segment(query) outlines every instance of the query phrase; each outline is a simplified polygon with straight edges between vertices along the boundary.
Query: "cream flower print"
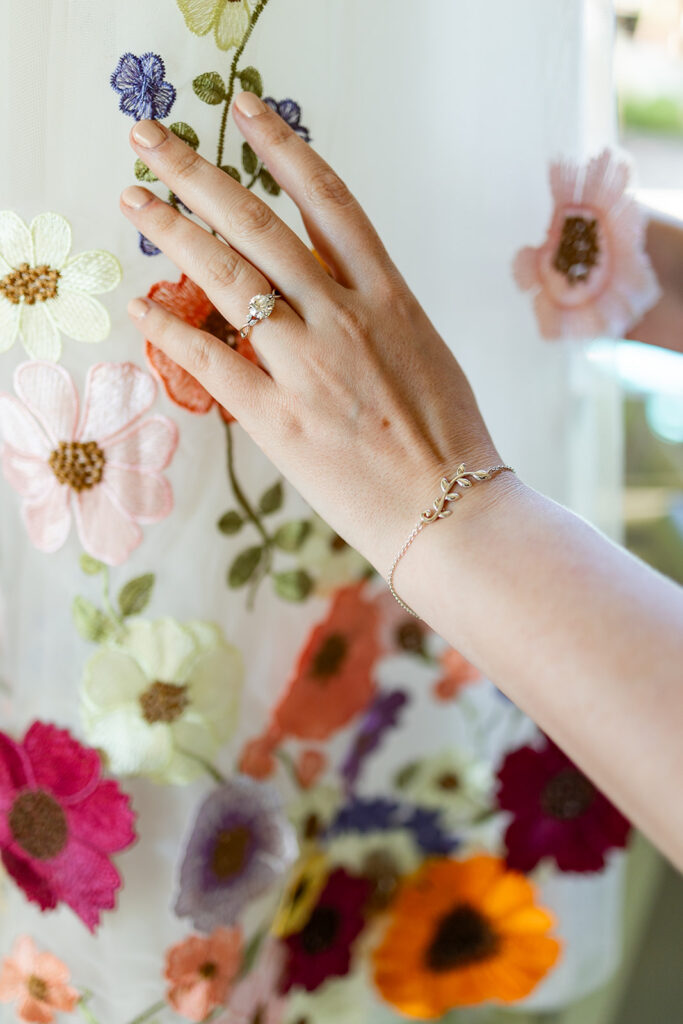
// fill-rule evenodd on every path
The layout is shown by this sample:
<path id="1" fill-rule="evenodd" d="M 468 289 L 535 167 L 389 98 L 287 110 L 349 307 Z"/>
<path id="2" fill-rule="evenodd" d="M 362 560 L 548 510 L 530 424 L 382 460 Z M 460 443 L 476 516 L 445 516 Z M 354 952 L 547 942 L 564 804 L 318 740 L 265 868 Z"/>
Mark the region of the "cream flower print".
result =
<path id="1" fill-rule="evenodd" d="M 490 809 L 493 801 L 494 776 L 491 764 L 462 749 L 451 748 L 413 765 L 403 773 L 401 788 L 404 798 L 422 807 L 440 811 L 445 822 L 451 825 L 471 824 Z"/>
<path id="2" fill-rule="evenodd" d="M 123 635 L 101 647 L 86 664 L 81 693 L 81 716 L 88 743 L 104 752 L 115 776 L 140 775 L 159 783 L 179 785 L 194 781 L 210 767 L 223 743 L 230 737 L 235 728 L 243 678 L 243 662 L 240 652 L 226 641 L 219 627 L 209 622 L 193 621 L 183 624 L 169 617 L 153 621 L 140 618 L 128 618 Z"/>
<path id="3" fill-rule="evenodd" d="M 61 334 L 82 342 L 101 342 L 109 333 L 111 325 L 109 314 L 102 303 L 92 296 L 110 291 L 119 284 L 122 274 L 120 263 L 111 253 L 103 250 L 90 250 L 69 258 L 71 247 L 71 228 L 69 222 L 57 212 L 45 212 L 35 217 L 29 226 L 13 211 L 0 211 L 0 353 L 9 350 L 19 335 L 27 352 L 35 359 L 58 360 L 61 354 Z"/>
<path id="4" fill-rule="evenodd" d="M 202 36 L 213 30 L 217 47 L 225 51 L 240 44 L 248 28 L 251 15 L 248 0 L 177 0 L 179 8 L 190 31 L 197 35 Z"/>
<path id="5" fill-rule="evenodd" d="M 345 542 L 320 516 L 313 514 L 310 520 L 310 528 L 302 545 L 297 554 L 298 565 L 310 574 L 314 581 L 313 591 L 320 596 L 329 596 L 337 589 L 355 582 L 371 572 L 371 566 L 356 550 Z"/>

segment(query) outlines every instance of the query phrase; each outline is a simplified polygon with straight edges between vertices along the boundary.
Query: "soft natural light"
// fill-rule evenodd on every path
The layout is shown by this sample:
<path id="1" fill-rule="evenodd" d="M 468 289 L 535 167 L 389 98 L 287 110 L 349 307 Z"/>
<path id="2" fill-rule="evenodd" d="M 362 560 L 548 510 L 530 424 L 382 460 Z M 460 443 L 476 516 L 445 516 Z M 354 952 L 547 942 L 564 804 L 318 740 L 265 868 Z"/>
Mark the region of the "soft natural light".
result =
<path id="1" fill-rule="evenodd" d="M 601 340 L 593 344 L 588 351 L 587 356 L 590 361 L 603 367 L 611 373 L 616 373 L 624 387 L 628 391 L 642 394 L 655 393 L 676 399 L 683 414 L 683 355 L 636 342 L 626 341 L 617 342 Z"/>

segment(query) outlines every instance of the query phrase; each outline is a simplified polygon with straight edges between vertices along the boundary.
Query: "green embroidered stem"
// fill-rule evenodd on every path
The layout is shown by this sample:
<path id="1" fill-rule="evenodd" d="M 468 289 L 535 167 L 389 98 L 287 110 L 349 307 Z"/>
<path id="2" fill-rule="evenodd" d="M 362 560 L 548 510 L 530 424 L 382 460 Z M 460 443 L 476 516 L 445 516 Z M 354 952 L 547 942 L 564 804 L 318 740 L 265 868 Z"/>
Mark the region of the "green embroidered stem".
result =
<path id="1" fill-rule="evenodd" d="M 87 1004 L 90 999 L 92 998 L 93 994 L 90 990 L 84 990 L 77 1004 L 78 1008 L 88 1024 L 99 1024 L 99 1022 L 90 1008 Z"/>
<path id="2" fill-rule="evenodd" d="M 250 180 L 245 186 L 248 190 L 252 189 L 258 178 L 263 165 L 260 162 L 255 173 Z"/>
<path id="3" fill-rule="evenodd" d="M 222 115 L 219 134 L 218 149 L 216 164 L 221 167 L 223 161 L 223 154 L 226 130 L 227 118 L 234 94 L 235 82 L 237 75 L 237 65 L 258 20 L 269 0 L 260 0 L 252 13 L 249 25 L 240 45 L 235 52 L 231 63 L 227 94 Z"/>
<path id="4" fill-rule="evenodd" d="M 234 466 L 234 451 L 231 424 L 227 422 L 226 426 L 227 444 L 227 465 L 229 477 L 235 498 L 246 516 L 254 525 L 263 539 L 264 546 L 270 549 L 272 545 L 272 539 L 263 525 L 260 518 L 249 502 L 237 479 Z"/>
<path id="5" fill-rule="evenodd" d="M 166 1001 L 162 1000 L 143 1012 L 132 1020 L 129 1024 L 143 1024 L 155 1015 L 165 1009 L 167 1005 Z"/>
<path id="6" fill-rule="evenodd" d="M 110 575 L 108 567 L 105 567 L 102 572 L 103 580 L 103 603 L 107 612 L 110 616 L 118 625 L 122 629 L 124 626 L 124 620 L 114 607 L 111 601 L 110 592 Z"/>
<path id="7" fill-rule="evenodd" d="M 176 748 L 179 753 L 200 765 L 214 781 L 222 785 L 227 782 L 225 776 L 211 763 L 200 756 L 184 749 L 178 746 Z"/>

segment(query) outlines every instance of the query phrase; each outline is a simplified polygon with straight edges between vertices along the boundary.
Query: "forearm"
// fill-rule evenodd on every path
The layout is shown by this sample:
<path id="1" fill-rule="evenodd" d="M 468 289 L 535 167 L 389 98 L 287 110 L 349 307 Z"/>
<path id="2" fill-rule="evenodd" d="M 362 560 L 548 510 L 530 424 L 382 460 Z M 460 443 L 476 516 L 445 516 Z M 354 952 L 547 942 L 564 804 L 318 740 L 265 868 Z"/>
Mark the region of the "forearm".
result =
<path id="1" fill-rule="evenodd" d="M 658 278 L 662 293 L 660 301 L 630 332 L 629 337 L 642 342 L 683 352 L 683 223 L 650 211 L 647 235 L 647 250 Z"/>
<path id="2" fill-rule="evenodd" d="M 641 829 L 683 867 L 683 816 L 679 792 L 683 768 L 683 591 L 608 541 L 576 516 L 513 479 L 500 477 L 470 491 L 455 508 L 453 516 L 424 530 L 396 571 L 396 590 L 443 636 L 476 664 L 565 749 Z"/>

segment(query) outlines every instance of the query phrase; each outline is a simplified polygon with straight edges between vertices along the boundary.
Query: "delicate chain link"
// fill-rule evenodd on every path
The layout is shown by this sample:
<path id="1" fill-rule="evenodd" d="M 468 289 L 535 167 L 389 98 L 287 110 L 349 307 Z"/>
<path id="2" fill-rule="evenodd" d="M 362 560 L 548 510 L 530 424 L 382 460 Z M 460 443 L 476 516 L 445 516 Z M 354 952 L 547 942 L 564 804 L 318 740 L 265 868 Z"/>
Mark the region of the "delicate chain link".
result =
<path id="1" fill-rule="evenodd" d="M 400 598 L 395 589 L 393 581 L 395 571 L 399 562 L 423 528 L 433 522 L 451 515 L 453 510 L 445 505 L 460 499 L 465 490 L 473 486 L 475 482 L 488 480 L 504 471 L 516 472 L 511 466 L 503 464 L 492 467 L 486 470 L 468 471 L 462 463 L 452 478 L 444 477 L 441 482 L 441 493 L 430 509 L 423 511 L 420 520 L 413 529 L 393 561 L 388 576 L 388 585 L 393 596 L 399 605 L 412 616 L 419 618 L 421 617 Z"/>

